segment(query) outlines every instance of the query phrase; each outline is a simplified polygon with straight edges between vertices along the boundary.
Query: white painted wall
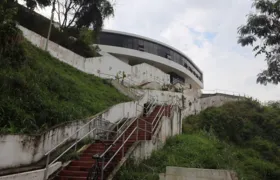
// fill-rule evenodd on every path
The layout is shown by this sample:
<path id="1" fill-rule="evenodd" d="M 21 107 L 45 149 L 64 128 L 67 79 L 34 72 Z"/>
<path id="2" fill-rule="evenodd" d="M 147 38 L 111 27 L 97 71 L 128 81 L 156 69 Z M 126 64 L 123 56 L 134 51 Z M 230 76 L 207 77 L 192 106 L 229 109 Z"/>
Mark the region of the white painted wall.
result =
<path id="1" fill-rule="evenodd" d="M 141 63 L 143 64 L 140 64 L 132 66 L 132 77 L 134 81 L 137 81 L 142 83 L 149 82 L 158 82 L 162 85 L 165 84 L 170 84 L 170 75 L 165 73 L 159 69 L 151 65 L 145 63 Z"/>
<path id="2" fill-rule="evenodd" d="M 107 78 L 111 76 L 114 77 L 118 74 L 117 73 L 121 71 L 121 72 L 124 71 L 126 75 L 130 75 L 131 73 L 131 66 L 128 64 L 105 52 L 100 52 L 101 56 L 102 57 L 86 58 L 85 63 L 85 67 L 84 72 L 91 74 L 93 74 L 102 78 Z"/>
<path id="3" fill-rule="evenodd" d="M 39 169 L 41 170 L 32 171 L 21 173 L 19 173 L 11 175 L 4 176 L 0 176 L 0 180 L 43 180 L 44 174 L 45 169 Z M 52 174 L 60 168 L 62 164 L 61 162 L 57 162 L 50 166 L 48 170 L 48 175 L 50 175 Z"/>
<path id="4" fill-rule="evenodd" d="M 84 64 L 85 58 L 76 54 L 73 52 L 51 41 L 49 41 L 48 48 L 49 53 L 54 57 L 82 71 L 84 71 Z M 33 44 L 42 49 L 46 48 L 45 47 L 46 38 L 43 37 L 21 26 L 19 26 L 19 28 L 23 33 L 24 37 L 30 41 Z"/>
<path id="5" fill-rule="evenodd" d="M 203 88 L 203 83 L 196 77 L 187 69 L 183 66 L 179 64 L 162 57 L 145 52 L 119 47 L 110 46 L 104 45 L 99 45 L 99 46 L 101 50 L 106 52 L 111 53 L 127 56 L 136 57 L 138 58 L 147 60 L 151 62 L 151 63 L 155 63 L 163 65 L 168 67 L 173 70 L 179 74 L 184 74 L 185 77 L 189 77 L 192 83 L 193 84 L 200 88 Z"/>
<path id="6" fill-rule="evenodd" d="M 217 107 L 221 106 L 226 103 L 231 101 L 235 101 L 240 100 L 243 98 L 239 98 L 235 96 L 231 96 L 220 94 L 215 94 L 217 95 L 201 98 L 200 101 L 201 110 L 204 110 L 209 107 Z"/>
<path id="7" fill-rule="evenodd" d="M 144 82 L 150 81 L 154 81 L 158 82 L 162 84 L 163 82 L 167 84 L 170 82 L 170 76 L 159 69 L 153 66 L 146 64 L 141 64 L 133 66 L 133 67 L 128 64 L 129 59 L 122 57 L 124 58 L 119 59 L 104 51 L 99 52 L 103 56 L 91 58 L 85 58 L 49 40 L 48 49 L 49 53 L 54 57 L 80 70 L 89 74 L 93 74 L 102 78 L 113 78 L 120 72 L 124 71 L 127 76 L 126 81 L 131 83 L 133 85 L 138 85 Z M 46 38 L 43 37 L 21 26 L 19 26 L 25 38 L 27 39 L 33 44 L 42 49 L 46 48 L 45 47 Z M 131 78 L 134 81 L 130 81 Z"/>

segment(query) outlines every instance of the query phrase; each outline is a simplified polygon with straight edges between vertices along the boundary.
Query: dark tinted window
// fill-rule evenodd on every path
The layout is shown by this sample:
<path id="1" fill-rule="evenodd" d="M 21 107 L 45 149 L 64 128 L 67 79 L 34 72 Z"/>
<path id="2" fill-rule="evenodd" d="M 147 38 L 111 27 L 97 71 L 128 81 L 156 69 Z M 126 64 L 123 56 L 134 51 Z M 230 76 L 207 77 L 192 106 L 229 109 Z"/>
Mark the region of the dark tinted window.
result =
<path id="1" fill-rule="evenodd" d="M 160 56 L 171 60 L 179 64 L 180 64 L 188 69 L 197 77 L 202 81 L 203 81 L 203 77 L 202 73 L 199 72 L 198 74 L 195 73 L 194 68 L 191 62 L 186 58 L 182 55 L 162 45 L 149 41 L 137 38 L 130 36 L 123 35 L 111 33 L 101 32 L 98 39 L 99 43 L 99 44 L 106 45 L 129 48 L 146 52 Z"/>

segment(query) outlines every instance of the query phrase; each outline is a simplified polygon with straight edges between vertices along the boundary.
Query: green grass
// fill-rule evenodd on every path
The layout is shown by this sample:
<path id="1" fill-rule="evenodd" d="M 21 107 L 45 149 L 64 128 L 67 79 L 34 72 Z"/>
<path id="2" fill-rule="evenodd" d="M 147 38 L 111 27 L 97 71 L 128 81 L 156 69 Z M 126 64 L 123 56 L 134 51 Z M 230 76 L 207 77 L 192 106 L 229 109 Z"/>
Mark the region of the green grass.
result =
<path id="1" fill-rule="evenodd" d="M 280 115 L 280 106 L 261 106 L 259 102 L 249 100 L 228 103 L 223 106 L 210 108 L 195 116 L 190 116 L 183 121 L 183 130 L 184 134 L 168 139 L 163 149 L 154 152 L 150 158 L 137 164 L 131 160 L 126 165 L 122 167 L 117 176 L 120 179 L 133 180 L 148 179 L 155 180 L 159 178 L 159 173 L 165 172 L 166 166 L 176 166 L 194 168 L 227 169 L 236 171 L 241 180 L 280 180 Z"/>
<path id="2" fill-rule="evenodd" d="M 162 149 L 155 152 L 152 155 L 149 159 L 145 160 L 138 164 L 136 164 L 131 160 L 124 166 L 120 170 L 117 175 L 117 179 L 136 180 L 146 179 L 153 180 L 159 179 L 159 173 L 164 173 L 166 166 L 175 166 L 193 168 L 225 169 L 236 171 L 240 179 L 248 180 L 279 179 L 280 177 L 280 166 L 267 160 L 263 160 L 259 152 L 251 148 L 240 148 L 233 145 L 230 145 L 220 141 L 214 136 L 203 132 L 197 132 L 193 134 L 185 134 L 170 138 Z"/>
<path id="3" fill-rule="evenodd" d="M 94 76 L 83 73 L 68 65 L 59 61 L 51 56 L 47 53 L 35 47 L 25 40 L 23 44 L 27 60 L 20 68 L 14 68 L 10 66 L 0 66 L 0 133 L 21 133 L 30 134 L 39 133 L 58 124 L 72 120 L 81 119 L 91 116 L 115 104 L 131 100 L 129 98 L 121 94 L 107 81 Z"/>

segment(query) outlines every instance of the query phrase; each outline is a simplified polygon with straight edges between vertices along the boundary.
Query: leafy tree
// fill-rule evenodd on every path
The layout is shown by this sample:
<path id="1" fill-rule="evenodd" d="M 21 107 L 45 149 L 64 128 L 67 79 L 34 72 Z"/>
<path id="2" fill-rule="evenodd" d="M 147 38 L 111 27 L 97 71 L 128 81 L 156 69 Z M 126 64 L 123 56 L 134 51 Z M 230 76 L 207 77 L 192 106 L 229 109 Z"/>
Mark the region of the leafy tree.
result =
<path id="1" fill-rule="evenodd" d="M 16 27 L 15 16 L 17 12 L 17 8 L 15 6 L 15 1 L 9 0 L 1 0 L 0 3 L 0 66 L 4 67 L 6 65 L 18 66 L 25 60 L 24 56 L 24 52 L 21 46 L 21 42 L 22 36 L 20 30 Z"/>
<path id="2" fill-rule="evenodd" d="M 112 15 L 113 15 L 114 12 L 112 4 L 107 0 L 58 0 L 57 4 L 56 5 L 56 11 L 57 18 L 62 29 L 68 28 L 74 26 L 78 28 L 87 27 L 91 27 L 97 32 L 102 28 L 104 19 Z"/>
<path id="3" fill-rule="evenodd" d="M 267 63 L 267 68 L 258 74 L 257 83 L 266 85 L 268 83 L 278 84 L 280 81 L 280 0 L 254 0 L 253 6 L 256 10 L 255 12 L 248 15 L 247 24 L 242 26 L 238 28 L 238 32 L 239 36 L 238 43 L 244 46 L 250 45 L 255 47 L 252 49 L 257 53 L 254 55 L 265 55 L 265 60 Z"/>

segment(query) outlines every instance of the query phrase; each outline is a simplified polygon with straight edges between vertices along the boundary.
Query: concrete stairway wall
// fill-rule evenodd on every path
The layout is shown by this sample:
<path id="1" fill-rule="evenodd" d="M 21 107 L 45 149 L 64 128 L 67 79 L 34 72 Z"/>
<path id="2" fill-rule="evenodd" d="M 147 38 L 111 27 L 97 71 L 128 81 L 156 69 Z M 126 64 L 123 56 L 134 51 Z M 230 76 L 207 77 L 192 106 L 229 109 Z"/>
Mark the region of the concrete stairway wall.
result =
<path id="1" fill-rule="evenodd" d="M 108 147 L 113 143 L 115 139 L 111 140 L 104 141 L 102 142 L 98 142 L 91 145 L 85 150 L 81 154 L 78 160 L 74 160 L 67 166 L 60 171 L 54 179 L 57 180 L 86 180 L 88 173 L 89 169 L 97 162 L 91 158 L 95 154 L 101 154 L 108 148 L 105 148 L 104 143 Z M 104 174 L 104 180 L 108 177 L 117 165 L 124 157 L 125 155 L 135 142 L 143 140 L 151 140 L 152 138 L 151 133 L 145 133 L 145 131 L 141 130 L 146 128 L 148 131 L 152 131 L 152 126 L 146 124 L 142 121 L 138 121 L 138 127 L 142 129 L 137 130 L 139 131 L 132 132 L 137 126 L 137 120 L 133 124 L 129 123 L 129 125 L 121 137 L 111 149 L 110 151 L 114 154 L 121 147 L 122 143 L 122 139 L 127 140 L 124 144 L 124 155 L 121 149 L 109 164 L 107 169 L 105 169 Z M 165 106 L 165 108 L 161 108 L 163 106 L 156 106 L 152 113 L 147 117 L 139 117 L 142 119 L 153 124 L 156 130 L 158 125 L 157 121 L 158 123 L 164 115 L 168 117 L 171 115 L 171 111 L 170 106 Z M 165 109 L 165 113 L 158 117 L 157 114 L 162 114 L 160 113 Z M 105 159 L 105 163 L 109 161 Z M 157 118 L 154 122 L 155 116 Z M 130 133 L 132 135 L 129 137 Z"/>

